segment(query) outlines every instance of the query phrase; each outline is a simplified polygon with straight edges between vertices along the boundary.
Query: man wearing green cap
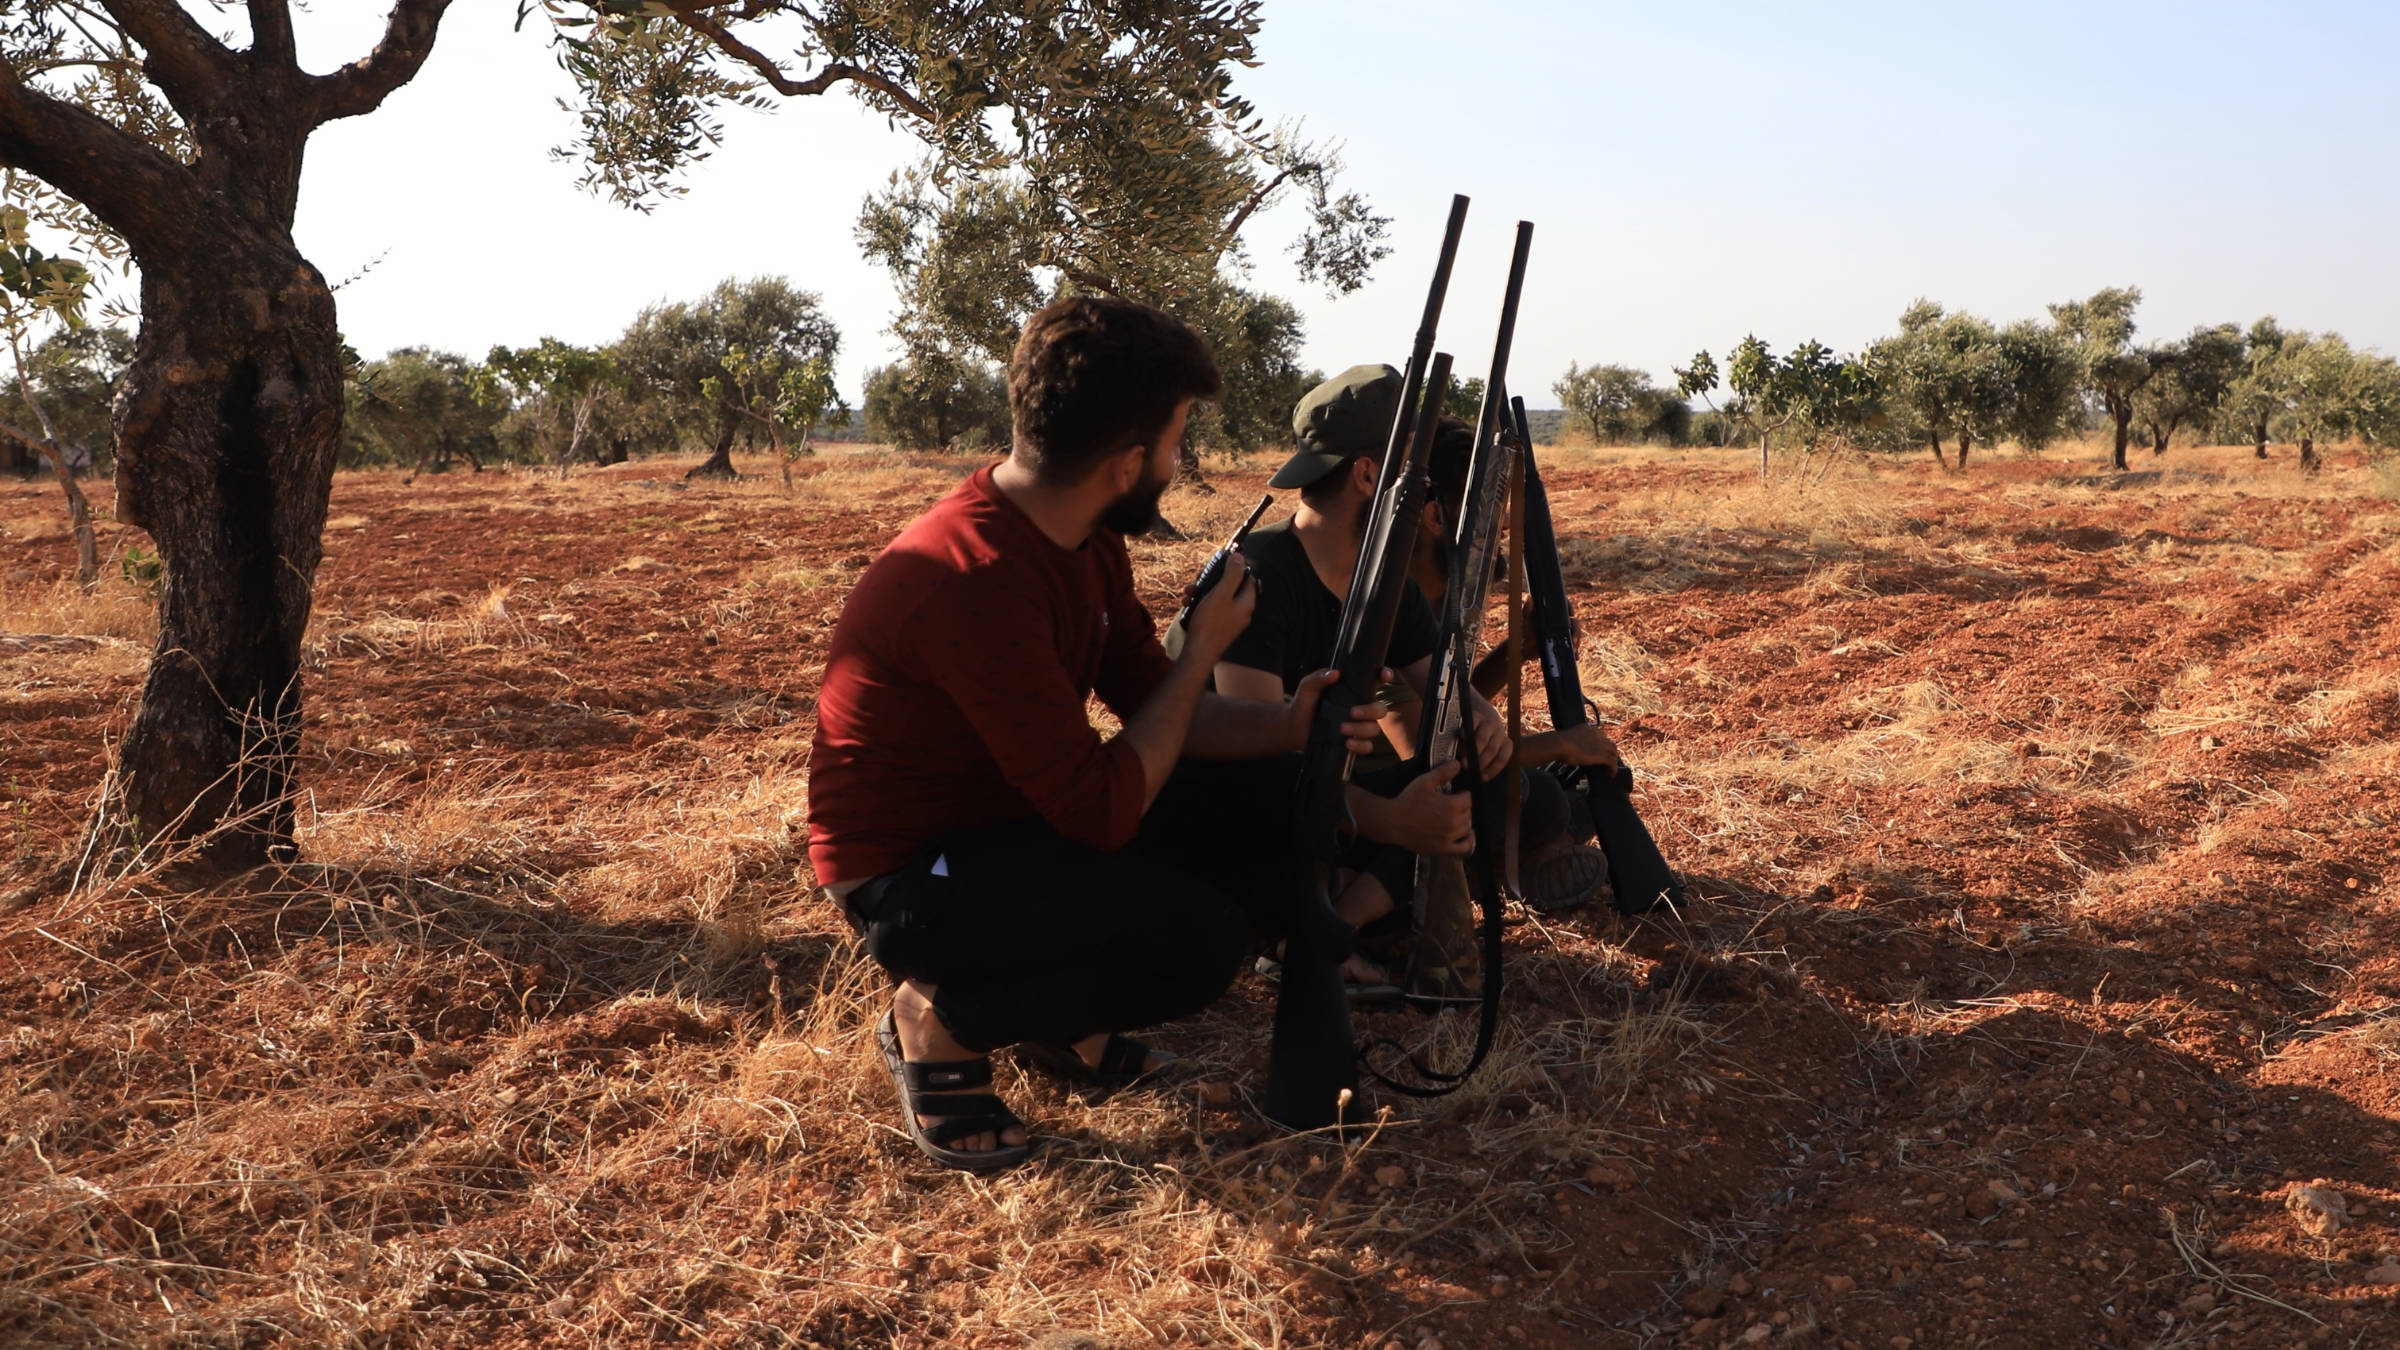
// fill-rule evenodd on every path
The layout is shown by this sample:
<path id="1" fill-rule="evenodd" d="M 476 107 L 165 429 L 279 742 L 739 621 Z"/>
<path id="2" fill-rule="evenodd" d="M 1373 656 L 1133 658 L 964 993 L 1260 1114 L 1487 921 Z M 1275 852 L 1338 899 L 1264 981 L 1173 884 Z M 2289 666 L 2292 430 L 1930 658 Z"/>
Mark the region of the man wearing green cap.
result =
<path id="1" fill-rule="evenodd" d="M 1354 367 L 1309 392 L 1294 413 L 1295 453 L 1271 481 L 1273 487 L 1300 490 L 1301 504 L 1292 517 L 1252 531 L 1240 549 L 1260 592 L 1251 623 L 1215 664 L 1214 689 L 1225 697 L 1282 699 L 1332 658 L 1343 602 L 1361 551 L 1383 450 L 1398 410 L 1403 377 L 1387 365 Z M 1270 910 L 1284 887 L 1271 875 L 1279 865 L 1288 870 L 1290 788 L 1283 779 L 1297 773 L 1296 755 L 1270 763 L 1182 765 L 1145 835 L 1146 845 Z M 1411 892 L 1417 856 L 1464 856 L 1474 849 L 1470 798 L 1444 790 L 1460 767 L 1452 762 L 1417 773 L 1399 767 L 1355 775 L 1348 797 L 1357 839 L 1341 861 L 1351 875 L 1336 897 L 1336 911 L 1359 926 L 1388 914 Z M 1434 612 L 1413 580 L 1406 586 L 1386 661 L 1412 693 L 1423 689 L 1439 634 Z M 1477 761 L 1487 775 L 1504 771 L 1514 754 L 1498 713 L 1479 695 L 1471 697 Z M 1356 957 L 1347 971 L 1354 984 L 1390 995 L 1388 975 Z M 1228 840 L 1243 840 L 1248 849 L 1227 849 Z"/>
<path id="2" fill-rule="evenodd" d="M 1301 505 L 1291 518 L 1251 531 L 1241 550 L 1260 592 L 1250 625 L 1228 646 L 1214 669 L 1213 689 L 1229 698 L 1280 699 L 1330 660 L 1346 596 L 1371 514 L 1380 465 L 1404 387 L 1401 373 L 1385 365 L 1361 365 L 1343 372 L 1305 395 L 1293 413 L 1295 452 L 1270 481 L 1272 487 L 1300 490 Z M 1257 906 L 1271 907 L 1285 886 L 1274 871 L 1291 867 L 1285 848 L 1296 758 L 1250 764 L 1182 764 L 1145 831 L 1145 845 Z M 1418 857 L 1464 856 L 1474 849 L 1470 797 L 1444 790 L 1460 766 L 1389 766 L 1357 771 L 1348 795 L 1357 838 L 1341 861 L 1349 877 L 1335 899 L 1338 913 L 1362 927 L 1392 912 L 1415 887 Z M 1576 824 L 1554 778 L 1527 775 L 1526 845 L 1535 906 L 1549 910 L 1588 901 L 1605 887 L 1605 861 Z M 1440 586 L 1446 553 L 1427 536 L 1404 594 L 1386 661 L 1401 677 L 1392 683 L 1396 703 L 1422 692 L 1440 631 L 1421 578 Z M 1487 777 L 1544 759 L 1614 756 L 1612 745 L 1550 747 L 1551 734 L 1529 737 L 1520 754 L 1484 691 L 1469 690 L 1468 699 L 1479 771 Z M 1458 510 L 1474 435 L 1467 424 L 1445 417 L 1437 437 L 1425 530 L 1440 534 Z M 1356 992 L 1396 993 L 1384 972 L 1355 957 L 1347 972 Z M 1412 720 L 1395 713 L 1384 720 L 1388 737 L 1404 756 L 1412 746 Z"/>

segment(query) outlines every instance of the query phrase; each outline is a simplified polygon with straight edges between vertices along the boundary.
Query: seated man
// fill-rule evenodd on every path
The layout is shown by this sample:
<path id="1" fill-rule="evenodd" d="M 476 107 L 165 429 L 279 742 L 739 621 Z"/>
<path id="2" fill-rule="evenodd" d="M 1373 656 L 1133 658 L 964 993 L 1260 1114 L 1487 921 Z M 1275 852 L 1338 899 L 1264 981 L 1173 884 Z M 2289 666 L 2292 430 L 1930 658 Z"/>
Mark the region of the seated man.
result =
<path id="1" fill-rule="evenodd" d="M 1298 750 L 1330 671 L 1300 681 L 1287 701 L 1242 703 L 1205 692 L 1215 659 L 1248 622 L 1257 591 L 1238 561 L 1193 609 L 1181 658 L 1169 660 L 1135 594 L 1123 533 L 1147 530 L 1172 475 L 1190 406 L 1222 389 L 1214 358 L 1188 326 L 1152 308 L 1113 299 L 1057 301 L 1029 320 L 1009 368 L 1013 450 L 917 518 L 869 567 L 847 600 L 828 653 L 811 760 L 809 855 L 817 876 L 899 988 L 877 1032 L 911 1139 L 943 1165 L 980 1172 L 1014 1164 L 1030 1153 L 1022 1122 L 990 1092 L 989 1051 L 1016 1044 L 1033 1061 L 1075 1078 L 1125 1083 L 1165 1059 L 1119 1033 L 1195 1012 L 1223 992 L 1243 955 L 1247 925 L 1233 902 L 1190 876 L 1123 850 L 1181 756 L 1252 758 Z M 1103 742 L 1085 712 L 1093 692 L 1123 721 L 1122 733 Z"/>
<path id="2" fill-rule="evenodd" d="M 1282 701 L 1298 689 L 1304 677 L 1331 659 L 1342 609 L 1372 507 L 1381 451 L 1399 405 L 1401 376 L 1388 367 L 1362 365 L 1320 386 L 1304 399 L 1293 416 L 1297 451 L 1269 485 L 1301 490 L 1301 505 L 1290 518 L 1253 530 L 1240 549 L 1261 589 L 1257 614 L 1215 665 L 1213 686 L 1219 694 L 1243 700 Z M 1242 765 L 1186 765 L 1169 790 L 1168 806 L 1144 830 L 1144 848 L 1252 900 L 1255 917 L 1269 920 L 1296 876 L 1290 809 L 1298 768 L 1296 756 Z M 1412 891 L 1417 856 L 1464 856 L 1474 849 L 1470 798 L 1444 791 L 1458 765 L 1406 766 L 1387 761 L 1355 770 L 1347 798 L 1358 842 L 1345 856 L 1334 908 L 1344 919 L 1362 927 L 1388 914 Z M 1386 661 L 1400 676 L 1393 689 L 1421 691 L 1439 635 L 1433 613 L 1414 581 L 1406 586 Z M 1483 697 L 1471 696 L 1476 761 L 1486 773 L 1503 772 L 1514 754 L 1499 717 Z M 1364 957 L 1353 957 L 1345 972 L 1355 994 L 1396 995 L 1388 975 Z M 1393 717 L 1384 724 L 1397 739 L 1406 737 Z"/>
<path id="3" fill-rule="evenodd" d="M 1242 699 L 1280 699 L 1331 657 L 1340 615 L 1373 503 L 1380 458 L 1402 394 L 1402 376 L 1388 366 L 1354 367 L 1310 392 L 1294 411 L 1295 453 L 1269 484 L 1302 492 L 1293 517 L 1252 531 L 1241 549 L 1261 591 L 1257 612 L 1216 665 L 1213 688 Z M 1470 798 L 1446 791 L 1457 765 L 1412 774 L 1417 705 L 1440 632 L 1426 589 L 1437 598 L 1447 588 L 1448 535 L 1464 493 L 1473 428 L 1446 417 L 1435 442 L 1425 516 L 1387 660 L 1402 676 L 1388 685 L 1388 701 L 1405 706 L 1382 721 L 1388 744 L 1358 761 L 1348 796 L 1356 833 L 1334 901 L 1338 914 L 1363 929 L 1390 914 L 1417 889 L 1418 859 L 1463 856 L 1474 850 Z M 1244 898 L 1267 927 L 1298 873 L 1288 846 L 1296 759 L 1249 764 L 1184 764 L 1143 831 L 1143 848 Z M 1571 795 L 1549 774 L 1526 774 L 1522 837 L 1529 904 L 1548 911 L 1587 902 L 1606 888 L 1606 857 L 1589 845 L 1590 824 L 1573 820 Z M 1612 763 L 1616 750 L 1599 730 L 1536 733 L 1514 747 L 1487 696 L 1498 684 L 1480 682 L 1467 694 L 1477 763 L 1486 775 L 1553 762 Z M 1390 975 L 1364 956 L 1354 956 L 1344 971 L 1353 996 L 1396 996 Z"/>

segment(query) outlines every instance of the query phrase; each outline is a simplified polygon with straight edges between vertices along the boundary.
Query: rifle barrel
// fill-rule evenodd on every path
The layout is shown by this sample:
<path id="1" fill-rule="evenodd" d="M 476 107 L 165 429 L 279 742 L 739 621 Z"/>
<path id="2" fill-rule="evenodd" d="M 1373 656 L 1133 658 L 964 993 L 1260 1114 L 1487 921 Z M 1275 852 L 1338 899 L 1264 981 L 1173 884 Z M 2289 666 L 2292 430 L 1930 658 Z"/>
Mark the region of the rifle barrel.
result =
<path id="1" fill-rule="evenodd" d="M 1525 454 L 1526 534 L 1525 552 L 1527 584 L 1533 600 L 1535 634 L 1547 701 L 1555 729 L 1564 730 L 1588 724 L 1573 633 L 1571 612 L 1565 590 L 1552 517 L 1545 488 L 1540 477 L 1523 400 L 1515 397 L 1510 404 L 1516 433 Z"/>
<path id="2" fill-rule="evenodd" d="M 1409 434 L 1424 387 L 1439 321 L 1464 226 L 1469 200 L 1464 194 L 1454 195 L 1433 279 L 1405 371 L 1402 394 L 1378 472 L 1376 500 L 1386 500 L 1392 492 L 1409 446 Z M 1342 650 L 1357 621 L 1367 569 L 1354 572 L 1337 635 L 1336 650 Z M 1371 518 L 1361 550 L 1361 558 L 1377 556 L 1383 548 L 1383 532 L 1389 528 L 1389 519 L 1380 513 Z"/>

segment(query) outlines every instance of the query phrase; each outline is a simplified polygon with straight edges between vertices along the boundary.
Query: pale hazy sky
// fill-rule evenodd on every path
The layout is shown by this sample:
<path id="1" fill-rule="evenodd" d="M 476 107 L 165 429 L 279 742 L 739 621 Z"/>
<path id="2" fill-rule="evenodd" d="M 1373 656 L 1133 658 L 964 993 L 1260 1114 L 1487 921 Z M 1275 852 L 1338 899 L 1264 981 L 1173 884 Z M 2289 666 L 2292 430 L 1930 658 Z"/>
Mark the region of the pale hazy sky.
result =
<path id="1" fill-rule="evenodd" d="M 1404 355 L 1450 192 L 1473 196 L 1467 245 L 1443 334 L 1466 373 L 1483 369 L 1513 220 L 1538 224 L 1514 385 L 1541 394 L 1571 360 L 1666 368 L 1754 331 L 1780 349 L 1810 336 L 1847 351 L 1877 337 L 1920 294 L 2006 320 L 2109 284 L 2141 285 L 2146 334 L 2268 313 L 2389 351 L 2400 347 L 2400 270 L 2393 263 L 2400 6 L 2323 0 L 2252 3 L 1592 3 L 1267 0 L 1260 67 L 1239 83 L 1267 118 L 1305 118 L 1308 134 L 1347 141 L 1348 181 L 1391 217 L 1394 249 L 1365 291 L 1337 301 L 1296 282 L 1284 251 L 1299 223 L 1287 215 L 1252 227 L 1256 284 L 1297 301 L 1309 320 L 1308 361 L 1327 369 Z M 731 119 L 726 146 L 689 176 L 689 194 L 644 216 L 590 197 L 547 151 L 573 133 L 556 101 L 567 87 L 538 31 L 512 32 L 512 0 L 461 0 L 425 72 L 372 117 L 327 126 L 312 143 L 297 230 L 302 249 L 336 281 L 376 264 L 339 292 L 343 328 L 364 353 L 423 343 L 479 356 L 493 342 L 608 340 L 648 301 L 694 296 L 724 276 L 778 273 L 819 292 L 844 332 L 842 385 L 855 402 L 864 368 L 889 358 L 892 291 L 851 240 L 860 201 L 917 154 L 916 143 L 837 94 Z M 309 64 L 321 70 L 366 50 L 386 6 L 373 0 L 323 0 L 303 19 Z"/>

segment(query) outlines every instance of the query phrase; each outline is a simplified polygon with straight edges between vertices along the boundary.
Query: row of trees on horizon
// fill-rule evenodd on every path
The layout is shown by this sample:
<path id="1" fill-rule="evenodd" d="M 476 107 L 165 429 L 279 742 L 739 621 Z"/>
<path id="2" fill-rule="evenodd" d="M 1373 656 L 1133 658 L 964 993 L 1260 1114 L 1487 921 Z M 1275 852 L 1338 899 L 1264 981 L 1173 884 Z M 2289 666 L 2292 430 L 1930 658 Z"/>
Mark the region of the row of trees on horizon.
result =
<path id="1" fill-rule="evenodd" d="M 1756 444 L 1764 473 L 1775 440 L 1803 453 L 1844 446 L 1891 453 L 1928 449 L 1943 466 L 1965 468 L 1974 447 L 2013 442 L 2029 450 L 2098 430 L 2110 435 L 2113 466 L 2123 470 L 2136 440 L 2163 456 L 2178 435 L 2251 446 L 2264 459 L 2272 441 L 2298 442 L 2303 465 L 2316 467 L 2319 444 L 2355 439 L 2375 448 L 2400 444 L 2400 361 L 2352 346 L 2339 334 L 2286 329 L 2275 318 L 2197 326 L 2182 338 L 2137 341 L 2138 288 L 2123 287 L 2048 306 L 2048 319 L 2001 324 L 1921 299 L 1901 313 L 1898 331 L 1847 357 L 1809 340 L 1780 355 L 1753 334 L 1729 350 L 1723 364 L 1703 349 L 1663 388 L 1645 371 L 1622 365 L 1573 366 L 1553 388 L 1575 429 L 1599 443 Z"/>
<path id="2" fill-rule="evenodd" d="M 1944 466 L 1965 467 L 1974 449 L 2012 442 L 2030 449 L 2097 431 L 2110 435 L 2118 468 L 2135 442 L 2162 456 L 2178 437 L 2254 445 L 2263 459 L 2271 441 L 2296 442 L 2311 465 L 2318 445 L 2352 438 L 2377 447 L 2400 442 L 2400 363 L 2331 334 L 2286 329 L 2274 318 L 2197 327 L 2180 339 L 2136 342 L 2137 288 L 2114 288 L 2050 307 L 2050 320 L 1999 324 L 1922 299 L 1901 314 L 1898 331 L 1845 358 L 1810 340 L 1781 355 L 1752 335 L 1718 359 L 1704 350 L 1662 387 L 1645 371 L 1622 365 L 1573 365 L 1553 387 L 1565 429 L 1602 444 L 1841 446 L 1898 454 L 1926 448 Z M 788 462 L 817 438 L 864 439 L 915 449 L 989 450 L 1007 443 L 1005 387 L 997 364 L 934 343 L 869 372 L 857 414 L 835 391 L 831 373 L 841 336 L 812 293 L 768 277 L 725 280 L 700 299 L 647 306 L 613 343 L 584 347 L 548 338 L 526 348 L 492 347 L 482 359 L 417 346 L 350 363 L 342 463 L 439 471 L 498 462 L 558 466 L 617 463 L 641 455 L 705 452 L 693 475 L 730 475 L 736 445 Z M 60 325 L 28 349 L 14 402 L 47 417 L 77 470 L 107 470 L 108 406 L 132 351 L 121 327 Z M 1321 375 L 1298 364 L 1303 329 L 1295 309 L 1270 297 L 1251 297 L 1250 329 L 1227 361 L 1228 393 L 1196 430 L 1201 447 L 1244 450 L 1283 442 L 1289 407 Z M 0 469 L 34 470 L 26 444 L 0 440 Z M 1476 390 L 1463 386 L 1455 400 L 1470 416 Z"/>

